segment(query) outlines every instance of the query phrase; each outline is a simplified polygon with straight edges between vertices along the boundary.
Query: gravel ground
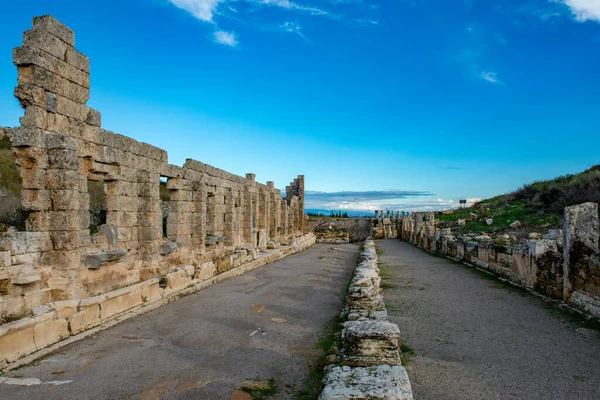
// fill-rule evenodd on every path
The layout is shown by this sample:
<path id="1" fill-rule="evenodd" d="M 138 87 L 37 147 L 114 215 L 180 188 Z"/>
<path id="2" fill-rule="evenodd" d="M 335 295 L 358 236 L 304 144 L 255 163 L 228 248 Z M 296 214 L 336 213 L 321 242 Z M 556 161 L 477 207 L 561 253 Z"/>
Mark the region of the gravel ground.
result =
<path id="1" fill-rule="evenodd" d="M 94 336 L 68 346 L 33 364 L 10 372 L 1 378 L 37 378 L 43 383 L 25 387 L 0 383 L 0 399 L 208 399 L 213 400 L 247 398 L 235 390 L 239 382 L 248 379 L 265 381 L 273 378 L 278 391 L 272 399 L 290 399 L 302 386 L 319 351 L 316 344 L 343 306 L 342 301 L 359 252 L 359 245 L 318 245 L 238 277 L 221 282 L 141 316 L 128 320 Z"/>
<path id="2" fill-rule="evenodd" d="M 539 298 L 503 283 L 471 268 L 429 254 L 407 243 L 397 240 L 382 240 L 376 242 L 383 277 L 384 295 L 391 321 L 399 324 L 402 343 L 413 350 L 414 354 L 405 356 L 415 399 L 600 399 L 600 337 L 597 331 L 585 329 Z"/>

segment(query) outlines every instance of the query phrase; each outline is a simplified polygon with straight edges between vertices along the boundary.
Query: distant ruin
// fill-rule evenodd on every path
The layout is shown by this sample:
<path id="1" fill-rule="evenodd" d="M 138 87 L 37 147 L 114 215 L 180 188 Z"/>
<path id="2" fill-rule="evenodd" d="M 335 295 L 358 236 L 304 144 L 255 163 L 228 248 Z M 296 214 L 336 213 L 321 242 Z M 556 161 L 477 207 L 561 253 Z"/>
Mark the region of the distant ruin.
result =
<path id="1" fill-rule="evenodd" d="M 74 32 L 50 16 L 33 18 L 33 28 L 24 33 L 23 46 L 13 49 L 14 64 L 18 67 L 18 85 L 14 92 L 25 111 L 20 127 L 1 130 L 9 137 L 22 180 L 21 206 L 28 214 L 23 232 L 12 227 L 0 235 L 0 324 L 0 367 L 70 336 L 78 334 L 145 305 L 167 301 L 177 295 L 198 289 L 215 277 L 225 277 L 233 269 L 240 273 L 311 245 L 315 241 L 312 234 L 304 235 L 304 176 L 299 176 L 286 188 L 285 199 L 272 182 L 259 184 L 252 173 L 241 177 L 191 159 L 182 167 L 169 164 L 166 151 L 101 128 L 101 113 L 85 105 L 90 96 L 90 60 L 75 49 Z M 104 195 L 100 199 L 103 215 L 94 222 L 90 217 L 90 189 L 94 183 Z M 161 200 L 161 181 L 167 193 L 166 200 Z"/>

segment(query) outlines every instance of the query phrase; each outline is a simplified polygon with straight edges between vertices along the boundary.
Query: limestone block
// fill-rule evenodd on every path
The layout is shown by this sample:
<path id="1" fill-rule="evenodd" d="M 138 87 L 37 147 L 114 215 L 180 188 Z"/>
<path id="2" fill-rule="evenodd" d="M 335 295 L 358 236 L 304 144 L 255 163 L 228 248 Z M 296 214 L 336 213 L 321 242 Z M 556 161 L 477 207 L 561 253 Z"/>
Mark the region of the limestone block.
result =
<path id="1" fill-rule="evenodd" d="M 64 42 L 69 45 L 74 46 L 74 34 L 72 30 L 48 14 L 43 16 L 33 18 L 33 30 L 40 31 L 45 31 L 50 33 Z"/>
<path id="2" fill-rule="evenodd" d="M 11 266 L 11 252 L 9 251 L 0 251 L 0 268 L 7 268 Z"/>
<path id="3" fill-rule="evenodd" d="M 101 296 L 104 300 L 100 302 L 100 317 L 103 321 L 113 316 L 121 313 L 140 305 L 142 302 L 142 286 L 138 284 L 128 287 L 107 293 Z"/>
<path id="4" fill-rule="evenodd" d="M 101 116 L 100 112 L 91 108 L 90 108 L 87 116 L 85 122 L 90 125 L 100 127 L 101 125 Z M 86 79 L 89 79 L 89 75 L 88 78 Z"/>
<path id="5" fill-rule="evenodd" d="M 97 300 L 94 298 L 93 302 L 88 300 L 82 300 L 79 306 L 79 311 L 68 318 L 69 328 L 71 335 L 75 335 L 96 326 L 100 325 L 101 322 Z"/>
<path id="6" fill-rule="evenodd" d="M 61 60 L 65 60 L 68 44 L 52 34 L 43 31 L 39 29 L 29 30 L 24 32 L 23 41 L 24 46 L 30 46 L 44 51 Z"/>
<path id="7" fill-rule="evenodd" d="M 48 152 L 49 167 L 55 170 L 77 170 L 78 168 L 78 162 L 77 153 L 75 150 L 59 149 L 49 149 Z M 60 174 L 60 171 L 56 172 Z"/>
<path id="8" fill-rule="evenodd" d="M 197 268 L 196 266 L 196 271 L 194 277 L 196 279 L 200 281 L 202 281 L 210 278 L 216 275 L 217 272 L 215 264 L 211 261 L 200 264 Z"/>
<path id="9" fill-rule="evenodd" d="M 64 300 L 62 301 L 57 301 L 52 304 L 55 309 L 58 318 L 67 319 L 76 313 L 78 309 L 79 300 Z"/>
<path id="10" fill-rule="evenodd" d="M 408 375 L 404 367 L 398 366 L 381 365 L 374 367 L 362 367 L 334 366 L 329 368 L 323 381 L 324 388 L 318 400 L 347 400 L 351 399 L 372 400 L 413 400 L 412 391 Z"/>
<path id="11" fill-rule="evenodd" d="M 26 264 L 21 265 L 13 265 L 8 268 L 9 279 L 10 279 L 12 284 L 17 285 L 25 285 L 42 280 L 37 270 L 34 266 Z"/>
<path id="12" fill-rule="evenodd" d="M 167 288 L 174 291 L 180 290 L 190 285 L 191 284 L 191 280 L 185 270 L 175 270 L 177 271 L 167 274 L 166 278 L 167 284 Z"/>
<path id="13" fill-rule="evenodd" d="M 19 119 L 22 126 L 35 127 L 43 129 L 47 129 L 48 125 L 48 114 L 45 109 L 40 107 L 34 106 L 30 106 L 25 109 L 25 115 Z"/>
<path id="14" fill-rule="evenodd" d="M 90 98 L 89 90 L 56 74 L 36 65 L 31 65 L 19 68 L 18 84 L 34 84 L 39 86 L 50 92 L 71 100 L 82 105 Z M 58 104 L 61 98 L 57 96 L 57 113 L 58 111 Z M 84 120 L 87 116 L 87 111 L 83 117 L 78 119 Z"/>
<path id="15" fill-rule="evenodd" d="M 342 338 L 344 345 L 343 357 L 342 361 L 344 365 L 353 366 L 375 366 L 384 364 L 393 365 L 400 365 L 400 355 L 399 351 L 400 343 L 400 334 L 398 326 L 389 322 L 379 321 L 350 321 L 342 332 Z"/>
<path id="16" fill-rule="evenodd" d="M 30 84 L 23 84 L 16 87 L 14 91 L 14 95 L 19 99 L 21 106 L 25 108 L 33 106 L 44 108 L 46 103 L 46 93 L 43 88 Z"/>
<path id="17" fill-rule="evenodd" d="M 65 57 L 66 62 L 88 74 L 90 73 L 90 61 L 88 57 L 74 49 L 72 46 L 67 46 L 66 50 Z"/>
<path id="18" fill-rule="evenodd" d="M 38 211 L 47 210 L 51 208 L 52 202 L 50 196 L 50 192 L 46 190 L 42 189 L 23 189 L 21 192 L 21 203 L 24 209 L 32 211 Z"/>
<path id="19" fill-rule="evenodd" d="M 53 311 L 36 317 L 33 332 L 34 342 L 38 350 L 48 346 L 61 340 L 66 339 L 69 335 L 68 324 L 66 319 L 56 318 L 56 313 Z"/>
<path id="20" fill-rule="evenodd" d="M 54 245 L 54 250 L 75 250 L 79 248 L 80 244 L 80 236 L 79 231 L 51 231 L 50 234 L 51 239 Z"/>
<path id="21" fill-rule="evenodd" d="M 72 66 L 59 58 L 57 58 L 35 47 L 24 46 L 13 49 L 13 63 L 18 66 L 35 65 L 39 66 L 79 85 L 83 85 L 83 77 L 84 73 L 80 70 Z"/>
<path id="22" fill-rule="evenodd" d="M 44 288 L 42 289 L 28 291 L 24 293 L 23 297 L 25 309 L 30 310 L 36 307 L 39 307 L 46 304 L 50 303 L 51 299 L 51 290 L 48 288 Z"/>
<path id="23" fill-rule="evenodd" d="M 183 269 L 186 272 L 189 277 L 193 277 L 195 274 L 195 267 L 192 265 L 186 265 L 179 268 Z"/>
<path id="24" fill-rule="evenodd" d="M 37 350 L 34 340 L 34 330 L 35 320 L 32 318 L 24 318 L 14 322 L 0 325 L 0 359 L 9 362 L 16 360 L 28 354 L 32 353 Z"/>
<path id="25" fill-rule="evenodd" d="M 151 302 L 158 299 L 162 296 L 162 290 L 159 285 L 159 279 L 152 279 L 142 283 L 141 293 L 142 301 L 145 302 Z"/>
<path id="26" fill-rule="evenodd" d="M 11 138 L 12 146 L 15 147 L 33 147 L 44 148 L 45 146 L 44 133 L 42 129 L 31 127 L 17 127 L 12 130 Z"/>

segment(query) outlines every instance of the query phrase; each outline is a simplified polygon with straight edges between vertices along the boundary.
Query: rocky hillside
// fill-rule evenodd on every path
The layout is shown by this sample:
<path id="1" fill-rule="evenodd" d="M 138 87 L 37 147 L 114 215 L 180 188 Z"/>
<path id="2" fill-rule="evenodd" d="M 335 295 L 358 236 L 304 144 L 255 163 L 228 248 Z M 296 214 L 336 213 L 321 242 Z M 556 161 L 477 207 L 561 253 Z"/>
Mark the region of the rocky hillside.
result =
<path id="1" fill-rule="evenodd" d="M 480 233 L 495 236 L 507 234 L 518 239 L 528 237 L 532 232 L 544 234 L 553 229 L 561 228 L 562 224 L 564 207 L 585 202 L 595 202 L 600 203 L 600 165 L 597 165 L 579 174 L 561 176 L 551 180 L 534 182 L 523 187 L 511 193 L 484 200 L 468 208 L 449 212 L 438 213 L 436 217 L 440 228 L 449 228 L 458 233 Z"/>

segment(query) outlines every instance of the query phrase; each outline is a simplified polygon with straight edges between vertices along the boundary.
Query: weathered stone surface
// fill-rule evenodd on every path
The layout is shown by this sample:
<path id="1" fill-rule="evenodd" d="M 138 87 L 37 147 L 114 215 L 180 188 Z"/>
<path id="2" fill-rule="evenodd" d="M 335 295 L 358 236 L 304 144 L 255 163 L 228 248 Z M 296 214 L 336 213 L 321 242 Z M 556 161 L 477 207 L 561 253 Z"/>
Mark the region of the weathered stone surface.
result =
<path id="1" fill-rule="evenodd" d="M 36 268 L 33 265 L 23 264 L 21 265 L 12 265 L 8 268 L 8 272 L 9 278 L 13 284 L 18 285 L 25 285 L 42 280 Z"/>
<path id="2" fill-rule="evenodd" d="M 373 366 L 385 364 L 392 365 L 400 365 L 400 356 L 399 352 L 400 342 L 400 334 L 398 326 L 389 322 L 379 321 L 350 321 L 342 332 L 342 338 L 344 346 L 342 361 L 344 365 L 355 366 Z"/>
<path id="3" fill-rule="evenodd" d="M 42 16 L 33 18 L 33 30 L 45 31 L 53 35 L 61 40 L 67 44 L 73 46 L 75 45 L 74 38 L 74 33 L 73 31 L 50 15 L 46 15 Z"/>
<path id="4" fill-rule="evenodd" d="M 373 367 L 357 367 L 351 368 L 347 366 L 340 367 L 336 366 L 329 369 L 323 381 L 325 386 L 319 400 L 347 400 L 351 399 L 364 400 L 413 400 L 412 392 L 407 373 L 404 367 L 398 366 L 381 365 Z"/>
<path id="5" fill-rule="evenodd" d="M 13 92 L 25 109 L 20 128 L 0 130 L 0 135 L 10 139 L 23 184 L 22 205 L 29 214 L 22 232 L 11 229 L 0 237 L 0 278 L 8 281 L 9 293 L 2 296 L 0 311 L 26 316 L 34 308 L 54 301 L 54 309 L 40 314 L 35 347 L 45 346 L 62 338 L 67 324 L 71 334 L 80 333 L 142 304 L 177 295 L 178 291 L 246 263 L 270 261 L 314 243 L 314 235 L 304 236 L 304 176 L 296 177 L 286 189 L 286 198 L 271 184 L 257 183 L 253 174 L 246 178 L 189 159 L 183 167 L 168 164 L 167 151 L 100 128 L 101 114 L 86 105 L 90 91 L 90 60 L 75 49 L 73 32 L 50 16 L 34 18 L 33 30 L 25 32 L 23 45 L 13 50 L 13 60 L 18 69 L 18 85 Z M 280 250 L 259 259 L 259 249 L 268 245 L 274 249 L 283 245 Z M 105 201 L 101 212 L 91 218 L 90 209 L 96 200 Z M 161 176 L 168 177 L 166 193 L 159 182 Z M 25 342 L 17 357 L 30 352 Z"/>

